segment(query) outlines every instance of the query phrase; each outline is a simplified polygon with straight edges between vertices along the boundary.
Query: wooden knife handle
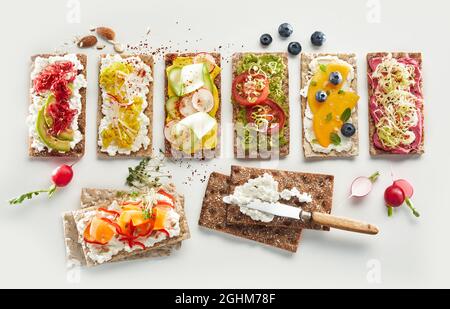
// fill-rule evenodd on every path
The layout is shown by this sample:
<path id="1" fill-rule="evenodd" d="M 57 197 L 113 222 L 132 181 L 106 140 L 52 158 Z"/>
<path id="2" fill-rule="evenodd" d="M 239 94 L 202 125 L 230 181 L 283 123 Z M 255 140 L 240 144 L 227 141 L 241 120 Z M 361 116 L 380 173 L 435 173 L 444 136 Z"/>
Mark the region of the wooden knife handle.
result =
<path id="1" fill-rule="evenodd" d="M 322 213 L 314 212 L 312 214 L 311 221 L 320 225 L 342 230 L 359 233 L 372 235 L 376 235 L 379 231 L 377 227 L 373 225 L 366 223 L 345 218 L 332 216 L 332 215 Z"/>

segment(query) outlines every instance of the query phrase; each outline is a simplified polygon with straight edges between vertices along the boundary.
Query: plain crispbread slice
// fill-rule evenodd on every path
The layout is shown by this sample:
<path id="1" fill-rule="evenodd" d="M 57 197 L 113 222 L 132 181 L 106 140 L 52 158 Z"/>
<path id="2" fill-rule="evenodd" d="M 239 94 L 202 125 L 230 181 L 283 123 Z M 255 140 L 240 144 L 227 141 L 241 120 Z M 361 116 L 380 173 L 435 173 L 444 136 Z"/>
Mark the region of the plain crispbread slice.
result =
<path id="1" fill-rule="evenodd" d="M 218 142 L 216 148 L 209 150 L 201 150 L 196 153 L 189 155 L 175 149 L 173 149 L 170 143 L 166 138 L 164 139 L 165 151 L 165 156 L 169 158 L 186 158 L 205 159 L 209 159 L 220 156 L 220 139 L 221 117 L 221 101 L 215 117 L 219 128 L 217 134 Z M 167 53 L 164 58 L 165 62 L 165 67 L 166 69 L 173 64 L 173 61 L 178 57 L 193 57 L 201 53 Z M 218 91 L 219 100 L 221 100 L 221 71 L 213 81 Z M 220 53 L 212 52 L 205 52 L 214 58 L 217 65 L 221 68 L 221 57 Z M 168 94 L 168 83 L 167 74 L 165 70 L 164 74 L 165 84 L 164 92 L 165 96 L 165 103 L 169 99 Z M 165 114 L 167 110 L 164 108 Z"/>
<path id="2" fill-rule="evenodd" d="M 295 230 L 283 228 L 278 228 L 259 226 L 234 226 L 226 224 L 226 210 L 227 206 L 222 200 L 225 195 L 229 194 L 229 181 L 230 177 L 219 173 L 214 172 L 210 176 L 206 190 L 199 220 L 199 225 L 206 228 L 239 237 L 258 242 L 263 244 L 292 252 L 296 252 L 298 248 L 301 236 L 301 230 Z"/>
<path id="3" fill-rule="evenodd" d="M 375 53 L 367 53 L 367 71 L 368 75 L 372 75 L 372 70 L 369 64 L 371 59 L 379 57 L 384 57 L 390 54 L 395 58 L 408 57 L 418 60 L 420 64 L 420 69 L 422 69 L 422 53 L 418 52 L 413 53 L 401 52 L 396 52 L 390 53 L 384 52 L 379 52 Z M 391 153 L 375 147 L 373 140 L 374 135 L 375 131 L 375 124 L 369 109 L 369 136 L 370 154 L 373 156 L 404 156 L 406 154 L 400 155 Z M 421 143 L 418 151 L 416 151 L 406 155 L 407 156 L 422 155 L 425 151 L 424 149 L 425 133 L 424 129 Z M 368 80 L 368 103 L 370 106 L 370 100 L 373 94 L 374 90 L 371 83 L 369 78 Z M 423 89 L 423 80 L 421 80 L 421 89 Z M 422 103 L 422 115 L 424 112 L 424 108 Z"/>
<path id="4" fill-rule="evenodd" d="M 288 58 L 286 53 L 257 53 L 246 52 L 244 53 L 237 53 L 233 54 L 232 61 L 232 75 L 233 81 L 237 76 L 237 66 L 239 62 L 245 54 L 264 55 L 274 55 L 282 57 L 284 63 L 286 68 L 283 80 L 283 91 L 286 96 L 287 100 L 285 109 L 286 117 L 284 136 L 287 143 L 281 147 L 276 154 L 281 158 L 283 158 L 289 155 L 290 143 L 290 125 L 289 102 L 289 79 L 288 62 Z M 236 125 L 239 112 L 239 106 L 235 103 L 233 103 L 233 123 L 235 125 L 234 132 L 234 154 L 236 158 L 241 151 L 238 148 L 238 136 L 236 128 Z M 251 157 L 251 158 L 246 154 L 244 158 L 237 158 L 240 159 L 256 159 L 267 158 L 267 153 L 263 157 L 259 151 L 257 152 L 255 158 Z M 233 102 L 233 98 L 231 98 L 232 102 Z"/>
<path id="5" fill-rule="evenodd" d="M 72 149 L 68 152 L 64 153 L 61 153 L 57 151 L 50 151 L 46 148 L 42 151 L 38 151 L 32 147 L 32 137 L 29 137 L 29 141 L 28 150 L 29 156 L 33 158 L 47 158 L 58 157 L 75 158 L 79 158 L 83 156 L 85 152 L 86 108 L 86 88 L 84 87 L 80 89 L 81 100 L 82 106 L 81 111 L 78 117 L 78 126 L 80 131 L 83 136 L 82 140 Z M 75 54 L 83 66 L 83 70 L 78 73 L 83 74 L 87 79 L 87 56 L 83 54 Z M 31 57 L 32 64 L 31 69 L 31 73 L 34 68 L 34 63 L 37 57 L 47 58 L 55 56 L 64 56 L 61 54 L 38 54 Z M 30 104 L 33 104 L 33 102 L 30 95 Z M 31 81 L 30 89 L 32 88 L 33 81 Z"/>
<path id="6" fill-rule="evenodd" d="M 296 172 L 275 170 L 251 168 L 238 166 L 231 166 L 230 193 L 234 192 L 235 187 L 245 184 L 250 179 L 256 178 L 268 173 L 278 182 L 279 186 L 278 190 L 291 189 L 295 187 L 301 192 L 310 194 L 313 201 L 310 203 L 299 203 L 294 199 L 290 201 L 283 201 L 283 203 L 297 207 L 300 207 L 306 211 L 318 212 L 330 214 L 331 213 L 333 197 L 334 177 L 330 175 L 312 174 Z M 275 217 L 273 221 L 266 223 L 253 220 L 248 216 L 240 212 L 239 206 L 229 204 L 227 212 L 227 224 L 248 225 L 260 225 L 270 227 L 284 227 L 294 229 L 321 229 L 329 231 L 329 228 L 302 222 L 298 220 L 287 218 Z"/>
<path id="7" fill-rule="evenodd" d="M 152 137 L 153 131 L 152 127 L 153 119 L 153 80 L 147 85 L 149 89 L 147 96 L 148 107 L 144 110 L 144 114 L 149 118 L 150 122 L 148 126 L 148 131 L 147 135 L 150 140 L 149 146 L 145 149 L 141 147 L 137 152 L 131 152 L 129 155 L 116 153 L 116 155 L 111 157 L 108 153 L 101 151 L 101 147 L 98 143 L 99 135 L 100 134 L 99 130 L 101 119 L 103 118 L 102 107 L 103 102 L 102 95 L 102 90 L 99 83 L 97 115 L 97 137 L 96 141 L 97 147 L 97 156 L 102 159 L 127 158 L 142 158 L 146 157 L 151 156 L 152 152 Z M 121 55 L 122 58 L 139 57 L 146 65 L 150 66 L 152 75 L 152 80 L 154 79 L 154 64 L 153 57 L 149 55 L 139 54 L 131 54 L 129 55 Z M 102 54 L 99 63 L 99 76 L 101 73 L 101 59 L 107 56 Z"/>
<path id="8" fill-rule="evenodd" d="M 87 255 L 89 249 L 78 242 L 79 238 L 79 233 L 76 226 L 77 222 L 82 219 L 85 213 L 96 209 L 101 206 L 108 205 L 113 201 L 119 199 L 118 194 L 122 191 L 112 190 L 90 189 L 83 189 L 81 196 L 81 209 L 63 214 L 63 221 L 66 249 L 68 259 L 78 261 L 81 265 L 94 266 L 99 264 L 91 260 Z M 178 249 L 181 245 L 182 241 L 190 238 L 190 234 L 184 210 L 184 197 L 176 193 L 174 185 L 171 184 L 164 187 L 167 192 L 175 196 L 176 200 L 176 209 L 180 216 L 180 224 L 181 232 L 179 236 L 165 240 L 150 248 L 143 250 L 137 250 L 129 253 L 123 252 L 116 255 L 106 263 L 125 260 L 129 260 L 147 257 L 158 257 L 167 256 L 171 253 L 172 249 Z"/>
<path id="9" fill-rule="evenodd" d="M 318 158 L 347 157 L 353 157 L 359 155 L 358 110 L 358 105 L 356 105 L 355 110 L 352 114 L 352 122 L 355 126 L 357 133 L 352 138 L 353 146 L 351 150 L 349 151 L 338 152 L 334 150 L 328 154 L 316 152 L 314 152 L 310 144 L 306 139 L 304 131 L 304 121 L 307 104 L 307 98 L 301 96 L 301 108 L 302 130 L 302 139 L 304 154 L 305 158 L 310 159 Z M 342 60 L 347 62 L 352 65 L 355 71 L 355 76 L 350 85 L 352 90 L 357 94 L 357 72 L 356 55 L 352 53 L 319 53 L 301 53 L 301 89 L 303 89 L 307 86 L 311 76 L 309 65 L 313 59 L 323 56 L 335 56 Z"/>

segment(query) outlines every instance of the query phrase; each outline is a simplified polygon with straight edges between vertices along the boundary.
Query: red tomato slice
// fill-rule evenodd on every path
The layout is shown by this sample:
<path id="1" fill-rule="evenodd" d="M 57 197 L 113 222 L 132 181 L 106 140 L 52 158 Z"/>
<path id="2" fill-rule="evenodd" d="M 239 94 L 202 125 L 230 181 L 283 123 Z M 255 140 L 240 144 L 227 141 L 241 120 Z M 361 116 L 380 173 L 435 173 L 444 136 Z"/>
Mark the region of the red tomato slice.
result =
<path id="1" fill-rule="evenodd" d="M 247 73 L 243 73 L 234 79 L 232 87 L 232 93 L 234 100 L 238 103 L 243 106 L 251 106 L 256 105 L 266 100 L 269 94 L 269 82 L 266 76 L 259 74 L 254 75 Z"/>
<path id="2" fill-rule="evenodd" d="M 252 123 L 259 126 L 258 121 L 261 120 L 268 123 L 267 130 L 268 133 L 273 133 L 277 132 L 284 127 L 286 116 L 284 110 L 276 103 L 269 99 L 259 104 L 253 106 L 247 107 L 247 119 L 248 123 Z"/>

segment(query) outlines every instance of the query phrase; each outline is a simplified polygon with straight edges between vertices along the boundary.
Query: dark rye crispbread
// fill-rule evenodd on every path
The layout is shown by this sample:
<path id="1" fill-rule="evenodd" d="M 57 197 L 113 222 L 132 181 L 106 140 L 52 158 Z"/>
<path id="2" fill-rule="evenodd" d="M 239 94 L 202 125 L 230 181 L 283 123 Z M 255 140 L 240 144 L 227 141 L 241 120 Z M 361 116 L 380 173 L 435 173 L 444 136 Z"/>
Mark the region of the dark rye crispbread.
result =
<path id="1" fill-rule="evenodd" d="M 269 159 L 278 156 L 283 158 L 289 155 L 290 147 L 290 122 L 289 99 L 289 79 L 288 60 L 287 53 L 266 53 L 254 52 L 256 53 L 247 52 L 245 53 L 234 53 L 232 59 L 232 81 L 238 76 L 237 69 L 239 62 L 246 54 L 263 55 L 274 55 L 282 57 L 286 69 L 285 69 L 283 81 L 283 91 L 286 96 L 287 100 L 283 107 L 286 117 L 284 131 L 284 135 L 286 143 L 278 149 L 262 153 L 258 150 L 255 156 L 250 156 L 246 151 L 244 157 L 240 157 L 244 155 L 244 151 L 238 149 L 238 136 L 236 126 L 239 110 L 239 105 L 231 98 L 233 105 L 233 124 L 235 125 L 234 134 L 234 154 L 237 159 Z"/>
<path id="2" fill-rule="evenodd" d="M 281 200 L 282 203 L 296 207 L 300 207 L 304 210 L 310 212 L 317 212 L 329 214 L 331 213 L 333 198 L 334 176 L 328 175 L 314 174 L 286 171 L 252 168 L 237 166 L 231 166 L 230 191 L 231 195 L 237 186 L 243 185 L 249 180 L 262 176 L 266 173 L 270 174 L 279 184 L 278 189 L 280 192 L 286 189 L 291 189 L 295 187 L 301 192 L 310 194 L 312 198 L 312 203 L 301 203 L 295 198 L 289 201 Z M 227 211 L 227 224 L 244 225 L 260 225 L 270 227 L 284 227 L 292 229 L 312 229 L 329 231 L 329 228 L 320 226 L 316 224 L 304 223 L 299 220 L 275 216 L 274 220 L 267 223 L 254 220 L 241 212 L 239 207 L 235 205 L 229 205 Z"/>
<path id="3" fill-rule="evenodd" d="M 221 120 L 221 71 L 213 81 L 218 91 L 219 101 L 219 107 L 215 116 L 215 118 L 217 121 L 218 128 L 217 135 L 218 142 L 216 148 L 212 149 L 201 150 L 195 153 L 191 154 L 187 154 L 183 152 L 176 149 L 173 149 L 170 143 L 166 138 L 164 139 L 165 151 L 165 156 L 169 158 L 183 158 L 206 159 L 211 159 L 220 156 L 220 142 Z M 166 69 L 173 64 L 173 61 L 178 57 L 194 57 L 201 53 L 205 53 L 211 55 L 215 60 L 217 66 L 221 67 L 221 57 L 220 53 L 212 52 L 199 52 L 197 53 L 167 53 L 164 58 L 165 62 L 165 67 Z M 165 102 L 169 99 L 168 92 L 168 82 L 167 73 L 165 69 L 164 74 L 165 86 L 164 90 L 165 98 Z M 164 107 L 164 118 L 166 118 L 166 110 Z M 165 128 L 165 122 L 164 125 Z"/>
<path id="4" fill-rule="evenodd" d="M 390 152 L 375 147 L 373 140 L 374 134 L 376 130 L 375 122 L 373 120 L 369 108 L 369 136 L 370 154 L 373 156 L 410 156 L 421 155 L 425 153 L 424 145 L 425 139 L 425 135 L 424 124 L 423 127 L 423 131 L 422 140 L 418 150 L 412 152 L 408 154 L 394 154 Z M 414 52 L 410 53 L 406 52 L 394 52 L 390 53 L 386 52 L 379 52 L 375 53 L 367 53 L 367 73 L 369 77 L 373 72 L 369 63 L 373 58 L 382 57 L 392 54 L 393 58 L 402 58 L 407 57 L 412 58 L 418 60 L 420 66 L 420 70 L 422 70 L 422 53 L 418 52 Z M 373 89 L 369 78 L 368 80 L 368 104 L 370 105 L 371 98 L 374 93 L 375 89 Z M 420 87 L 423 91 L 423 77 L 420 82 Z M 424 107 L 422 103 L 422 115 L 424 115 Z"/>
<path id="5" fill-rule="evenodd" d="M 149 55 L 139 54 L 120 55 L 123 58 L 138 57 L 147 65 L 151 68 L 152 80 L 147 86 L 149 90 L 147 97 L 147 101 L 148 107 L 144 110 L 144 114 L 149 118 L 150 122 L 148 126 L 148 131 L 147 135 L 151 141 L 148 146 L 145 150 L 142 146 L 137 152 L 131 152 L 129 155 L 125 154 L 116 153 L 115 156 L 111 156 L 106 152 L 101 151 L 101 147 L 98 143 L 100 135 L 99 128 L 101 120 L 103 117 L 102 109 L 103 101 L 102 94 L 102 90 L 99 82 L 98 96 L 97 119 L 97 137 L 96 141 L 97 147 L 97 156 L 102 159 L 127 158 L 142 158 L 146 157 L 151 156 L 152 152 L 152 137 L 153 131 L 152 127 L 153 121 L 153 92 L 154 64 L 153 57 Z M 101 72 L 101 59 L 108 56 L 104 54 L 100 56 L 99 67 L 99 79 Z"/>
<path id="6" fill-rule="evenodd" d="M 313 151 L 313 150 L 310 144 L 306 139 L 304 129 L 305 131 L 304 124 L 305 112 L 308 104 L 307 99 L 301 95 L 301 108 L 302 130 L 302 141 L 305 159 L 317 159 L 345 157 L 356 157 L 359 153 L 359 141 L 358 118 L 358 104 L 356 105 L 355 110 L 352 114 L 351 118 L 357 132 L 352 137 L 353 148 L 349 151 L 338 152 L 334 150 L 327 154 Z M 301 89 L 304 89 L 307 85 L 312 76 L 313 72 L 310 72 L 309 65 L 315 58 L 325 56 L 335 56 L 353 66 L 355 74 L 355 76 L 350 85 L 351 89 L 357 94 L 357 66 L 356 55 L 352 53 L 301 53 Z"/>
<path id="7" fill-rule="evenodd" d="M 230 177 L 219 173 L 214 172 L 210 175 L 208 184 L 206 189 L 199 220 L 199 225 L 212 230 L 225 233 L 257 242 L 291 252 L 295 253 L 298 248 L 301 236 L 301 230 L 296 230 L 284 228 L 268 227 L 252 225 L 245 226 L 229 225 L 226 224 L 226 213 L 227 205 L 222 201 L 223 197 L 229 194 L 229 183 Z"/>
<path id="8" fill-rule="evenodd" d="M 66 251 L 68 259 L 78 261 L 81 265 L 95 266 L 100 264 L 90 259 L 87 255 L 89 249 L 78 242 L 79 238 L 79 234 L 76 225 L 78 221 L 82 219 L 85 213 L 110 204 L 115 200 L 120 200 L 127 196 L 121 195 L 122 191 L 101 189 L 89 189 L 83 188 L 81 195 L 81 209 L 63 214 L 63 222 Z M 106 263 L 149 257 L 161 257 L 170 255 L 173 249 L 179 249 L 182 241 L 190 238 L 190 234 L 184 210 L 184 197 L 176 192 L 174 184 L 164 185 L 164 190 L 174 196 L 176 200 L 175 204 L 175 208 L 180 217 L 180 227 L 181 231 L 179 236 L 164 240 L 145 250 L 139 249 L 132 252 L 121 252 L 114 256 Z"/>
<path id="9" fill-rule="evenodd" d="M 39 151 L 31 147 L 32 141 L 32 136 L 29 137 L 29 144 L 28 149 L 29 157 L 34 158 L 51 158 L 55 157 L 74 158 L 79 158 L 83 156 L 85 152 L 85 144 L 86 116 L 86 97 L 87 91 L 85 87 L 80 89 L 81 101 L 81 111 L 78 117 L 78 124 L 79 130 L 83 137 L 81 141 L 75 145 L 75 147 L 68 152 L 63 153 L 56 151 L 50 151 L 46 147 L 43 151 Z M 83 66 L 83 70 L 79 71 L 78 74 L 82 74 L 87 80 L 87 56 L 83 54 L 75 54 Z M 34 70 L 35 59 L 39 57 L 46 58 L 57 56 L 63 56 L 66 54 L 38 54 L 31 57 L 31 68 L 30 73 Z M 33 88 L 33 82 L 30 78 L 30 93 Z M 30 94 L 30 104 L 33 104 L 32 98 Z"/>

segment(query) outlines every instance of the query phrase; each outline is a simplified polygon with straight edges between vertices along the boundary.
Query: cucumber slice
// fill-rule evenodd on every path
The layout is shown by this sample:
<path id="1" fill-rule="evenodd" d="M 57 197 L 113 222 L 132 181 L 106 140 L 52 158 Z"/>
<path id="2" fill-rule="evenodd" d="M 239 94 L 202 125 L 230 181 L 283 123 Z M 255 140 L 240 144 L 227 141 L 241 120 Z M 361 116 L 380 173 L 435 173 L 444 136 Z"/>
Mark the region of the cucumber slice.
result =
<path id="1" fill-rule="evenodd" d="M 214 85 L 209 72 L 206 64 L 204 64 L 203 69 L 203 73 L 204 87 L 210 91 L 212 94 L 213 92 L 213 85 Z"/>
<path id="2" fill-rule="evenodd" d="M 177 102 L 179 101 L 179 97 L 175 96 L 173 96 L 167 100 L 166 105 L 165 104 L 167 114 L 173 119 L 178 119 L 179 117 L 180 119 L 179 114 L 177 107 Z"/>
<path id="3" fill-rule="evenodd" d="M 168 73 L 168 82 L 169 86 L 176 96 L 181 96 L 183 88 L 181 80 L 181 74 L 182 68 L 178 67 L 173 67 Z"/>

